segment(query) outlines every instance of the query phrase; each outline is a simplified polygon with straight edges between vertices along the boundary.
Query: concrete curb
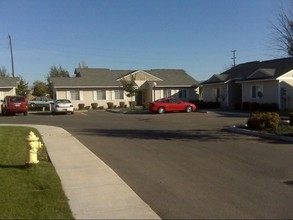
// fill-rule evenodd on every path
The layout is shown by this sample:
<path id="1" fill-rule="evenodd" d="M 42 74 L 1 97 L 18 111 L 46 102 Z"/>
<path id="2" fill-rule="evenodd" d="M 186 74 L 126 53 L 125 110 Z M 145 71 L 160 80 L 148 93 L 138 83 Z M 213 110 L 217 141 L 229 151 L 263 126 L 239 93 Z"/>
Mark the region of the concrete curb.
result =
<path id="1" fill-rule="evenodd" d="M 228 127 L 227 130 L 233 132 L 237 133 L 242 134 L 253 136 L 261 137 L 266 138 L 278 140 L 289 142 L 293 142 L 293 137 L 281 136 L 280 136 L 273 134 L 262 132 L 250 130 L 242 128 L 240 128 L 235 125 L 234 126 Z"/>

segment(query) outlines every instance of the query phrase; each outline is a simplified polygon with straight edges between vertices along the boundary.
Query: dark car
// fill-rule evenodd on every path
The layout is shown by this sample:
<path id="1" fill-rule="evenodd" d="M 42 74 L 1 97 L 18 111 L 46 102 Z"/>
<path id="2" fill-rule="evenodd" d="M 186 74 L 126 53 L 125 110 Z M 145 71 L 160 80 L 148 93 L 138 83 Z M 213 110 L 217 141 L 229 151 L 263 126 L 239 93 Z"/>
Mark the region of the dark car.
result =
<path id="1" fill-rule="evenodd" d="M 53 103 L 53 101 L 45 96 L 41 96 L 43 97 L 36 97 L 35 99 L 31 100 L 28 101 L 28 105 L 31 107 L 44 107 L 48 106 Z"/>
<path id="2" fill-rule="evenodd" d="M 5 100 L 1 100 L 2 103 L 1 108 L 2 115 L 6 115 L 18 113 L 22 113 L 25 115 L 29 114 L 28 113 L 28 103 L 27 99 L 23 96 L 7 96 L 3 99 Z"/>
<path id="3" fill-rule="evenodd" d="M 163 98 L 150 103 L 149 110 L 155 113 L 157 113 L 161 114 L 165 112 L 176 112 L 183 111 L 188 112 L 188 113 L 196 110 L 196 106 L 192 103 L 186 102 L 179 99 L 171 98 Z"/>

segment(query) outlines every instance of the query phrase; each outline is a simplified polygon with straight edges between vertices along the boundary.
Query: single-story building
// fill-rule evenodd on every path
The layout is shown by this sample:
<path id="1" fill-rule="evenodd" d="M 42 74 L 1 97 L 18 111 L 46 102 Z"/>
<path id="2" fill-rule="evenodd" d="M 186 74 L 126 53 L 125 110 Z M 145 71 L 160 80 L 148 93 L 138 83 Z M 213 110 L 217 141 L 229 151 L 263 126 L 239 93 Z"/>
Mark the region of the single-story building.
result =
<path id="1" fill-rule="evenodd" d="M 16 95 L 16 90 L 19 80 L 19 78 L 17 77 L 0 77 L 0 100 L 3 100 L 5 96 Z"/>
<path id="2" fill-rule="evenodd" d="M 217 101 L 221 103 L 221 107 L 225 107 L 233 110 L 235 106 L 246 102 L 263 103 L 276 103 L 280 109 L 293 109 L 293 57 L 277 59 L 272 60 L 251 62 L 240 64 L 220 74 L 214 75 L 210 78 L 202 83 L 201 82 L 202 92 L 203 101 Z"/>
<path id="3" fill-rule="evenodd" d="M 141 70 L 115 70 L 96 68 L 77 68 L 74 73 L 76 77 L 66 77 L 50 78 L 53 86 L 53 99 L 67 99 L 71 100 L 75 108 L 78 108 L 78 104 L 85 104 L 85 106 L 89 106 L 93 103 L 98 103 L 98 105 L 107 108 L 107 103 L 111 102 L 118 107 L 122 101 L 129 107 L 129 101 L 135 101 L 137 106 L 147 105 L 153 101 L 165 97 L 174 97 L 189 101 L 198 99 L 198 95 L 195 90 L 198 86 L 198 82 L 189 75 L 184 70 L 176 69 L 163 69 Z M 121 81 L 123 79 L 127 81 L 134 79 L 135 85 L 138 91 L 135 97 L 128 97 L 126 92 L 123 89 Z"/>

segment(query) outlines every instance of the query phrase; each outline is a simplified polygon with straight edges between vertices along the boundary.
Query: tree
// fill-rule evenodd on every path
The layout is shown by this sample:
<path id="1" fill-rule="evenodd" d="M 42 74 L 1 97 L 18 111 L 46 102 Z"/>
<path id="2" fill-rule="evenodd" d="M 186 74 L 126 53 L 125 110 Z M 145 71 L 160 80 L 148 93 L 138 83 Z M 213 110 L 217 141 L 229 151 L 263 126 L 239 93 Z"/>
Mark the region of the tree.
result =
<path id="1" fill-rule="evenodd" d="M 39 81 L 35 81 L 33 84 L 33 91 L 32 95 L 37 96 L 46 96 L 46 95 L 48 92 L 48 86 L 45 82 Z"/>
<path id="2" fill-rule="evenodd" d="M 127 91 L 127 97 L 131 97 L 131 102 L 130 107 L 134 108 L 134 104 L 132 100 L 132 97 L 136 95 L 138 90 L 137 91 L 135 80 L 135 76 L 133 75 L 131 75 L 131 79 L 132 80 L 128 81 L 124 78 L 123 77 L 120 81 L 123 87 L 123 89 L 126 93 Z"/>
<path id="3" fill-rule="evenodd" d="M 49 72 L 47 76 L 47 80 L 49 84 L 50 81 L 50 78 L 57 77 L 70 77 L 69 74 L 70 73 L 66 70 L 60 65 L 59 67 L 53 66 L 51 67 Z"/>
<path id="4" fill-rule="evenodd" d="M 50 79 L 50 78 L 57 77 L 70 77 L 69 72 L 67 70 L 63 69 L 64 68 L 60 65 L 59 67 L 53 66 L 51 67 L 49 72 L 47 76 L 48 88 L 48 92 L 51 97 L 52 99 L 53 97 L 53 88 L 52 83 Z"/>
<path id="5" fill-rule="evenodd" d="M 17 84 L 16 93 L 18 95 L 19 95 L 27 97 L 29 93 L 28 84 L 21 76 L 20 79 L 18 86 Z"/>
<path id="6" fill-rule="evenodd" d="M 276 24 L 272 24 L 272 33 L 275 49 L 276 49 L 291 56 L 293 56 L 293 7 L 291 7 L 287 12 L 282 6 L 279 13 L 278 12 L 277 22 Z M 290 5 L 293 6 L 293 4 Z"/>
<path id="7" fill-rule="evenodd" d="M 9 73 L 8 75 L 7 71 L 5 67 L 1 67 L 0 70 L 0 77 L 9 77 Z"/>

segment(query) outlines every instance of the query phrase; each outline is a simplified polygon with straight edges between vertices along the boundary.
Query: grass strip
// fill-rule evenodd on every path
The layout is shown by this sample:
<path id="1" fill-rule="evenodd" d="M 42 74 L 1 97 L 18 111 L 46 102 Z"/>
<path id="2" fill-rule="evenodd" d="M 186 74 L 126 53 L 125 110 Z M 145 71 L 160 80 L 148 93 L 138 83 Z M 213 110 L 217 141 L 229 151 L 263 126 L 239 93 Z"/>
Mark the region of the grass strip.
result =
<path id="1" fill-rule="evenodd" d="M 26 139 L 30 131 L 33 131 L 38 138 L 43 142 L 39 133 L 35 128 L 8 126 L 0 126 L 0 211 L 0 219 L 74 219 L 68 204 L 68 200 L 65 195 L 62 188 L 61 182 L 53 166 L 49 160 L 46 149 L 45 144 L 39 152 L 38 156 L 39 164 L 27 166 L 28 157 L 28 143 Z"/>

